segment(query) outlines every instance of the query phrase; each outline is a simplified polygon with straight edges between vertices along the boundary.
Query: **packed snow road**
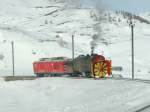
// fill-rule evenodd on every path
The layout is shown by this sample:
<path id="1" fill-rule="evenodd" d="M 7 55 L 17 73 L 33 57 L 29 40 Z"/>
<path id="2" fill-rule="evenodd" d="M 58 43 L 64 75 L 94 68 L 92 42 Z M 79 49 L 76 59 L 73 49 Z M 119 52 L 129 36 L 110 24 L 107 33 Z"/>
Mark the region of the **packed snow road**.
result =
<path id="1" fill-rule="evenodd" d="M 135 112 L 149 104 L 150 104 L 150 83 L 144 83 L 136 81 L 123 80 L 105 79 L 100 80 L 88 79 L 77 79 L 65 78 L 59 77 L 61 78 L 43 78 L 30 81 L 15 81 L 5 82 L 2 78 L 0 81 L 0 112 L 131 112 Z"/>

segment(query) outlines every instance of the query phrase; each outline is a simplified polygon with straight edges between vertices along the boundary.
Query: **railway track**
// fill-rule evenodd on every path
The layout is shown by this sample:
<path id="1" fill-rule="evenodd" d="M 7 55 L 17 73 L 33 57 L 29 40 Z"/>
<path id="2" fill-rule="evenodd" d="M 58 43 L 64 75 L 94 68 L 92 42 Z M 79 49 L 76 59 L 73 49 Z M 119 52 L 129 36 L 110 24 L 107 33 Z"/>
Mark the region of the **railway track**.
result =
<path id="1" fill-rule="evenodd" d="M 124 78 L 120 77 L 122 78 L 118 77 L 107 77 L 109 78 L 105 78 L 95 79 L 96 80 L 118 80 L 131 81 L 139 82 L 144 83 L 150 84 L 150 80 L 140 79 L 134 79 L 128 78 Z M 37 78 L 36 76 L 6 76 L 4 77 L 5 81 L 9 81 L 22 80 L 33 80 Z M 79 79 L 92 79 L 93 81 L 94 78 L 78 77 L 64 77 L 66 78 Z"/>
<path id="2" fill-rule="evenodd" d="M 23 80 L 33 80 L 37 78 L 36 76 L 8 76 L 4 77 L 5 81 L 10 81 Z"/>
<path id="3" fill-rule="evenodd" d="M 147 84 L 150 84 L 150 80 L 146 80 L 146 79 L 137 79 L 135 78 L 135 79 L 131 79 L 131 78 L 123 78 L 121 77 L 121 78 L 118 78 L 118 77 L 110 77 L 110 78 L 106 78 L 106 79 L 112 79 L 113 80 L 135 81 L 135 82 L 147 83 Z M 105 78 L 104 79 L 105 79 Z"/>

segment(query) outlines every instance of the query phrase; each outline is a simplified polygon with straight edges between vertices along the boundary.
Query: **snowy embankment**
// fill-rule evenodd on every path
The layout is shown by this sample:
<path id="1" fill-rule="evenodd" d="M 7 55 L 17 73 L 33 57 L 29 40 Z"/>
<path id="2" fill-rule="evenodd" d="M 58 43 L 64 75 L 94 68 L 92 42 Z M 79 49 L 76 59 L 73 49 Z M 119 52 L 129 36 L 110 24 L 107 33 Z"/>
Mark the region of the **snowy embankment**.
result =
<path id="1" fill-rule="evenodd" d="M 31 81 L 22 81 L 6 82 L 0 79 L 0 98 L 1 96 L 0 105 L 0 111 L 3 112 L 59 112 L 131 112 L 149 104 L 150 98 L 149 93 L 150 95 L 150 84 L 146 83 L 138 82 L 134 81 L 116 80 L 111 79 L 105 80 L 82 79 L 57 78 L 41 78 L 43 79 L 38 79 Z"/>

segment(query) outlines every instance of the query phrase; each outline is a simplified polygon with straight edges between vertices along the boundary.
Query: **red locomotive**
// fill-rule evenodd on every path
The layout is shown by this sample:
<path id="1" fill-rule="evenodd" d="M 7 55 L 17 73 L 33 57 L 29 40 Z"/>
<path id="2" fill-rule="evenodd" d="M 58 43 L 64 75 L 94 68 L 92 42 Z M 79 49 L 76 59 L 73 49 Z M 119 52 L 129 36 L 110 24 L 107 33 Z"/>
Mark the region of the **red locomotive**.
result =
<path id="1" fill-rule="evenodd" d="M 95 54 L 91 55 L 81 55 L 77 57 L 73 60 L 69 59 L 65 57 L 60 57 L 46 58 L 40 59 L 40 60 L 33 63 L 33 65 L 34 73 L 38 76 L 36 77 L 51 76 L 60 76 L 68 74 L 68 75 L 73 76 L 78 76 L 93 77 L 100 78 L 108 76 L 112 75 L 111 74 L 111 60 L 106 60 L 104 56 Z"/>

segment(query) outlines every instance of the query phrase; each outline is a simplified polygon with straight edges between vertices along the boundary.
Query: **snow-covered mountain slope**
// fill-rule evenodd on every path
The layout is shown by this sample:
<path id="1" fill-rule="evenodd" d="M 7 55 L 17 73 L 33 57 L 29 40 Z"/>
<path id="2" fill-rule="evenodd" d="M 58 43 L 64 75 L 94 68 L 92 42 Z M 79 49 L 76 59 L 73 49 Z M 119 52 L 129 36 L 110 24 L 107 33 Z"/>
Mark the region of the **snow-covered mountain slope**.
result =
<path id="1" fill-rule="evenodd" d="M 131 75 L 131 30 L 129 27 L 128 19 L 130 14 L 121 12 L 117 12 L 101 10 L 100 11 L 94 8 L 83 8 L 78 6 L 78 4 L 71 4 L 67 2 L 69 0 L 29 0 L 31 1 L 25 0 L 4 0 L 0 5 L 1 10 L 0 15 L 0 44 L 1 48 L 0 53 L 0 75 L 11 75 L 12 68 L 11 55 L 11 41 L 14 41 L 15 49 L 15 71 L 16 75 L 33 75 L 32 66 L 32 62 L 39 59 L 43 57 L 64 56 L 71 57 L 71 38 L 73 34 L 75 38 L 75 56 L 82 54 L 86 54 L 91 52 L 91 46 L 95 46 L 95 53 L 102 54 L 108 58 L 112 60 L 113 66 L 123 66 L 123 71 L 121 75 L 128 77 Z M 135 20 L 135 70 L 137 77 L 146 77 L 146 78 L 150 76 L 150 62 L 148 50 L 150 48 L 149 43 L 149 37 L 150 33 L 148 29 L 149 29 L 150 25 L 146 23 L 142 23 L 140 20 L 141 18 Z M 146 16 L 140 16 L 141 17 L 148 17 Z"/>
<path id="2" fill-rule="evenodd" d="M 150 12 L 147 12 L 139 14 L 139 16 L 146 18 L 150 21 Z"/>
<path id="3" fill-rule="evenodd" d="M 90 17 L 89 10 L 85 9 L 76 9 L 68 7 L 66 2 L 58 1 L 49 1 L 47 0 L 39 2 L 33 1 L 35 0 L 29 1 L 23 1 L 17 0 L 15 1 L 4 1 L 1 5 L 5 10 L 1 12 L 1 19 L 0 30 L 1 38 L 0 36 L 2 50 L 1 51 L 2 58 L 0 67 L 1 71 L 1 75 L 11 74 L 11 46 L 10 42 L 14 40 L 15 52 L 15 68 L 16 74 L 30 75 L 34 73 L 32 73 L 32 62 L 36 60 L 41 57 L 64 56 L 71 57 L 71 38 L 72 34 L 78 35 L 76 47 L 76 55 L 83 54 L 90 52 L 90 48 L 89 44 L 91 40 L 90 36 L 94 33 L 92 26 L 94 23 Z M 82 16 L 79 18 L 77 15 Z M 5 52 L 6 50 L 7 48 L 7 52 Z M 88 28 L 88 33 L 87 31 Z"/>
<path id="4" fill-rule="evenodd" d="M 110 18 L 109 22 L 103 23 L 102 24 L 102 30 L 103 28 L 102 34 L 109 44 L 108 45 L 110 56 L 113 62 L 113 65 L 116 66 L 122 66 L 124 70 L 123 71 L 123 76 L 127 76 L 127 74 L 131 76 L 131 29 L 129 26 L 129 18 L 122 15 L 111 12 L 110 14 Z M 134 37 L 135 63 L 135 72 L 136 78 L 141 78 L 146 77 L 144 78 L 149 78 L 150 74 L 149 73 L 150 68 L 149 67 L 149 62 L 150 62 L 148 49 L 150 48 L 149 44 L 149 40 L 150 30 L 149 32 L 150 25 L 146 23 L 139 21 L 142 19 L 134 19 L 134 25 L 135 23 L 134 30 Z M 144 19 L 144 16 L 143 19 L 147 21 L 149 19 Z"/>

